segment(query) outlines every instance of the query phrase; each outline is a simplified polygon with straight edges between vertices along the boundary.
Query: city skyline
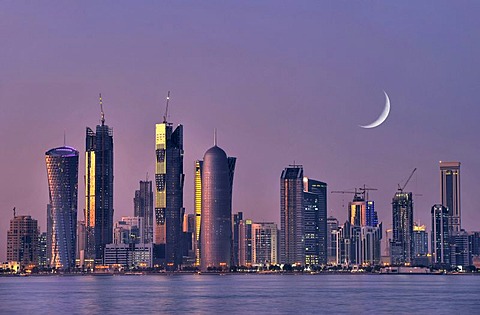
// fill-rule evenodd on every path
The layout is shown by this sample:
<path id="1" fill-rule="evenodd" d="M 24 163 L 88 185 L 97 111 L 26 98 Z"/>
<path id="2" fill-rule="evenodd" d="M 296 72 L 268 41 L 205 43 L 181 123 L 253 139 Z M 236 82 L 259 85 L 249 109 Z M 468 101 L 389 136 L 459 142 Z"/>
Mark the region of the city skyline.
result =
<path id="1" fill-rule="evenodd" d="M 0 56 L 5 61 L 0 79 L 0 101 L 3 111 L 0 121 L 2 135 L 10 134 L 19 123 L 41 131 L 6 137 L 0 166 L 6 180 L 1 184 L 0 207 L 8 219 L 14 206 L 19 215 L 32 215 L 42 231 L 46 231 L 45 205 L 49 202 L 43 153 L 49 148 L 61 146 L 65 130 L 68 143 L 83 152 L 85 126 L 90 125 L 99 117 L 97 94 L 103 92 L 109 124 L 115 128 L 115 221 L 131 213 L 133 195 L 145 173 L 154 174 L 154 129 L 164 113 L 164 96 L 167 90 L 172 90 L 169 121 L 184 124 L 185 170 L 184 206 L 187 213 L 194 213 L 194 163 L 210 145 L 213 128 L 218 128 L 219 145 L 238 158 L 233 197 L 232 212 L 242 211 L 255 221 L 280 223 L 278 181 L 278 172 L 293 161 L 304 166 L 313 178 L 320 178 L 329 184 L 329 190 L 346 190 L 364 185 L 379 189 L 369 194 L 385 227 L 391 224 L 391 200 L 399 183 L 403 183 L 414 166 L 419 169 L 404 191 L 414 192 L 414 220 L 431 227 L 431 206 L 441 202 L 438 161 L 458 161 L 462 163 L 462 227 L 468 231 L 479 230 L 474 192 L 480 185 L 480 167 L 475 159 L 480 153 L 475 135 L 476 119 L 480 114 L 475 95 L 480 47 L 476 9 L 440 2 L 433 6 L 425 4 L 372 4 L 286 5 L 273 7 L 260 4 L 242 7 L 174 4 L 147 9 L 127 4 L 114 10 L 103 4 L 91 5 L 78 14 L 75 6 L 62 4 L 54 11 L 48 6 L 1 3 L 0 17 L 5 26 L 0 32 L 5 41 Z M 345 206 L 351 199 L 328 192 L 328 216 L 333 215 L 342 224 L 348 216 Z M 392 109 L 386 122 L 373 130 L 363 130 L 357 125 L 368 123 L 378 116 L 384 104 L 383 90 L 389 93 Z M 6 236 L 9 219 L 0 223 L 0 261 L 6 258 Z M 79 167 L 79 196 L 84 196 L 84 167 Z M 80 197 L 78 219 L 83 220 L 84 203 Z M 80 165 L 85 165 L 84 155 L 80 154 Z M 131 27 L 122 25 L 127 17 Z M 429 24 L 423 21 L 427 11 Z"/>

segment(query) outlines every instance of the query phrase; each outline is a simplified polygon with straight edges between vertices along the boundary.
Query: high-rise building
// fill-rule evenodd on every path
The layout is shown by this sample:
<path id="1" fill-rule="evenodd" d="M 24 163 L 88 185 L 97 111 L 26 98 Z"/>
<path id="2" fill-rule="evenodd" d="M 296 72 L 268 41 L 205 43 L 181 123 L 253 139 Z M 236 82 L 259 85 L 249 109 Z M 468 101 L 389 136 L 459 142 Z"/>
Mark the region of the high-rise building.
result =
<path id="1" fill-rule="evenodd" d="M 414 257 L 425 256 L 428 254 L 428 234 L 426 231 L 426 226 L 424 225 L 419 225 L 415 223 L 414 222 L 412 238 L 413 246 L 413 255 Z"/>
<path id="2" fill-rule="evenodd" d="M 480 256 L 480 232 L 476 231 L 478 232 L 471 232 L 469 236 L 470 251 L 473 257 L 474 256 Z"/>
<path id="3" fill-rule="evenodd" d="M 38 265 L 41 267 L 47 267 L 49 263 L 47 259 L 47 234 L 46 232 L 42 232 L 39 237 L 39 248 L 38 261 Z"/>
<path id="4" fill-rule="evenodd" d="M 248 219 L 239 221 L 238 231 L 239 233 L 238 245 L 238 249 L 239 265 L 242 266 L 251 266 L 253 262 L 253 245 L 254 237 L 252 229 L 252 221 Z"/>
<path id="5" fill-rule="evenodd" d="M 269 264 L 277 264 L 278 260 L 277 245 L 277 226 L 275 223 L 267 222 L 260 222 L 258 223 L 254 223 L 251 225 L 252 231 L 252 264 L 260 265 Z"/>
<path id="6" fill-rule="evenodd" d="M 85 267 L 85 252 L 86 232 L 86 228 L 85 221 L 79 220 L 77 223 L 77 234 L 76 255 L 76 265 L 80 266 L 81 268 Z"/>
<path id="7" fill-rule="evenodd" d="M 450 262 L 452 266 L 457 266 L 466 267 L 472 265 L 472 259 L 471 250 L 469 244 L 469 237 L 468 233 L 464 230 L 460 230 L 459 232 L 454 232 L 454 235 L 451 235 L 450 254 Z"/>
<path id="8" fill-rule="evenodd" d="M 243 212 L 240 212 L 233 214 L 233 220 L 232 225 L 233 223 L 232 231 L 233 235 L 232 250 L 232 264 L 235 266 L 239 266 L 239 248 L 240 228 L 240 224 L 243 220 Z"/>
<path id="9" fill-rule="evenodd" d="M 201 254 L 201 245 L 200 236 L 201 224 L 202 202 L 202 175 L 203 161 L 197 160 L 195 162 L 194 185 L 194 203 L 195 223 L 194 240 L 195 262 L 195 266 L 200 266 Z"/>
<path id="10" fill-rule="evenodd" d="M 140 181 L 140 189 L 135 191 L 134 204 L 134 216 L 143 218 L 143 224 L 144 224 L 142 233 L 143 237 L 142 243 L 153 243 L 153 198 L 152 181 L 145 180 L 147 181 Z"/>
<path id="11" fill-rule="evenodd" d="M 7 261 L 14 261 L 24 266 L 30 264 L 38 264 L 39 244 L 39 231 L 37 221 L 28 215 L 15 215 L 10 221 L 10 228 L 7 233 Z"/>
<path id="12" fill-rule="evenodd" d="M 432 220 L 431 245 L 431 249 L 433 257 L 433 262 L 441 264 L 450 264 L 450 246 L 449 242 L 450 236 L 450 220 L 449 209 L 444 206 L 440 204 L 437 204 L 432 206 L 431 210 Z"/>
<path id="13" fill-rule="evenodd" d="M 166 264 L 169 269 L 176 269 L 182 262 L 182 243 L 183 236 L 182 232 L 183 218 L 185 211 L 183 204 L 183 190 L 184 184 L 183 161 L 184 152 L 183 147 L 183 126 L 179 125 L 174 129 L 172 124 L 167 122 L 165 116 L 163 123 L 156 124 L 156 135 L 155 142 L 156 146 L 155 193 L 156 197 L 155 204 L 155 229 L 154 242 L 157 244 L 165 244 L 165 258 Z"/>
<path id="14" fill-rule="evenodd" d="M 460 173 L 460 162 L 446 162 L 440 161 L 441 187 L 441 204 L 449 209 L 451 234 L 461 231 L 461 218 Z"/>
<path id="15" fill-rule="evenodd" d="M 337 250 L 336 248 L 337 242 L 336 237 L 337 239 L 337 232 L 339 225 L 338 220 L 332 216 L 331 216 L 327 218 L 327 263 L 332 264 L 336 263 L 336 254 Z"/>
<path id="16" fill-rule="evenodd" d="M 95 132 L 87 126 L 86 131 L 86 160 L 85 189 L 86 200 L 85 213 L 86 235 L 86 258 L 90 260 L 94 259 L 98 263 L 102 263 L 105 245 L 113 242 L 113 216 L 114 212 L 113 201 L 113 190 L 114 181 L 113 166 L 114 162 L 113 139 L 113 131 L 105 122 L 103 107 L 101 109 L 101 125 L 97 125 Z M 100 105 L 102 106 L 102 100 L 100 96 Z"/>
<path id="17" fill-rule="evenodd" d="M 77 219 L 78 174 L 78 151 L 70 147 L 66 146 L 52 149 L 46 152 L 46 163 L 49 191 L 49 203 L 47 207 L 47 249 L 48 265 L 53 268 L 68 270 L 75 267 L 76 249 Z"/>
<path id="18" fill-rule="evenodd" d="M 394 195 L 392 202 L 392 221 L 393 233 L 390 247 L 391 249 L 391 261 L 393 265 L 410 264 L 413 257 L 413 243 L 412 239 L 413 229 L 413 206 L 412 193 L 400 191 Z"/>
<path id="19" fill-rule="evenodd" d="M 214 147 L 210 148 L 204 155 L 201 177 L 201 184 L 202 188 L 201 195 L 202 200 L 201 219 L 201 231 L 200 235 L 201 243 L 201 270 L 205 271 L 211 268 L 217 268 L 226 269 L 231 265 L 232 225 L 232 197 L 233 181 L 236 158 L 232 157 L 227 157 L 225 151 L 218 147 L 215 142 Z"/>
<path id="20" fill-rule="evenodd" d="M 281 221 L 280 242 L 280 263 L 287 264 L 299 264 L 304 265 L 305 261 L 305 231 L 303 187 L 303 166 L 299 165 L 291 165 L 282 171 L 280 185 L 280 217 Z"/>
<path id="21" fill-rule="evenodd" d="M 305 265 L 312 265 L 327 264 L 327 184 L 323 182 L 305 177 L 303 178 L 304 188 L 303 196 L 304 214 L 305 251 Z"/>

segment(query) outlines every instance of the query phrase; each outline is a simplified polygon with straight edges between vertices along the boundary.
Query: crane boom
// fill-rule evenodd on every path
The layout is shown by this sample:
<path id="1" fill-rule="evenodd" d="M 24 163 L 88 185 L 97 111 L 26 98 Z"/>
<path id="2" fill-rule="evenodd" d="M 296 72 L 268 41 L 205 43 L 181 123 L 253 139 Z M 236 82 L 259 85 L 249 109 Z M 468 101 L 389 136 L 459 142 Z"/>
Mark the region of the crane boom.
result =
<path id="1" fill-rule="evenodd" d="M 401 188 L 399 184 L 399 189 L 402 193 L 403 192 L 405 188 L 411 179 L 417 169 L 418 168 L 414 168 L 410 175 L 403 186 L 403 188 L 402 186 Z"/>

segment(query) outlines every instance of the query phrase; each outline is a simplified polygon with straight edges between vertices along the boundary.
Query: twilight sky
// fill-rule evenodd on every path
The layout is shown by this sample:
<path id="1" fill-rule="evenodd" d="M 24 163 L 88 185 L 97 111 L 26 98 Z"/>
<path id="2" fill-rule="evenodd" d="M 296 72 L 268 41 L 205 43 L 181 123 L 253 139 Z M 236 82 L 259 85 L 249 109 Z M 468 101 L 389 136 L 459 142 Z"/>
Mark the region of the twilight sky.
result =
<path id="1" fill-rule="evenodd" d="M 476 1 L 271 1 L 234 2 L 218 1 L 131 1 L 37 2 L 1 1 L 0 6 L 0 130 L 1 137 L 0 179 L 0 260 L 6 260 L 6 234 L 14 205 L 18 214 L 29 214 L 38 220 L 42 231 L 46 231 L 46 208 L 48 193 L 44 154 L 49 149 L 63 145 L 63 133 L 67 133 L 67 143 L 80 151 L 78 219 L 83 219 L 85 127 L 99 124 L 98 92 L 103 94 L 106 123 L 114 129 L 115 161 L 115 218 L 133 214 L 133 196 L 140 180 L 154 173 L 154 125 L 162 120 L 167 89 L 171 91 L 169 121 L 184 124 L 185 166 L 186 181 L 184 203 L 188 213 L 193 213 L 193 164 L 213 143 L 213 129 L 218 128 L 218 144 L 230 155 L 238 158 L 234 183 L 233 212 L 242 211 L 253 220 L 279 222 L 279 179 L 282 169 L 293 162 L 304 165 L 306 175 L 328 183 L 329 191 L 351 189 L 365 184 L 378 190 L 370 194 L 385 225 L 391 225 L 391 200 L 399 183 L 403 183 L 415 166 L 419 168 L 406 189 L 422 195 L 414 198 L 414 217 L 430 227 L 430 206 L 440 201 L 438 161 L 461 161 L 462 225 L 466 230 L 480 230 L 480 217 L 477 198 L 480 182 L 478 127 L 480 111 L 477 101 L 480 81 L 480 2 Z M 345 222 L 350 195 L 328 194 L 328 213 Z M 389 94 L 392 108 L 389 118 L 381 127 L 368 130 L 357 127 L 374 121 L 382 111 L 385 102 L 383 89 Z"/>

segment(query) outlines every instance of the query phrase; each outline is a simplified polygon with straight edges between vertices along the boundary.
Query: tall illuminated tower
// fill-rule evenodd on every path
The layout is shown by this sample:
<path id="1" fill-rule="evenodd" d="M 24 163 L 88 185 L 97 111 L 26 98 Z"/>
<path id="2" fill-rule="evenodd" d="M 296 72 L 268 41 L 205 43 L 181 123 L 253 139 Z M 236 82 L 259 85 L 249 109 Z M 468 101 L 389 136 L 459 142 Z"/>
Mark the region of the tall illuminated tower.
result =
<path id="1" fill-rule="evenodd" d="M 230 266 L 232 257 L 231 253 L 232 237 L 232 197 L 233 181 L 236 158 L 232 157 L 227 157 L 225 151 L 218 147 L 215 142 L 215 146 L 207 150 L 204 156 L 201 177 L 202 194 L 201 225 L 201 231 L 200 235 L 201 243 L 201 270 L 205 271 L 211 268 L 218 268 L 225 269 Z"/>
<path id="2" fill-rule="evenodd" d="M 155 143 L 156 155 L 155 184 L 156 188 L 155 193 L 156 197 L 155 204 L 155 244 L 165 244 L 165 255 L 166 263 L 169 269 L 176 269 L 182 262 L 182 224 L 185 210 L 183 207 L 183 190 L 184 184 L 183 161 L 184 152 L 183 147 L 183 126 L 179 125 L 174 129 L 172 124 L 167 122 L 169 94 L 167 95 L 167 110 L 162 123 L 156 124 L 156 137 Z"/>
<path id="3" fill-rule="evenodd" d="M 303 178 L 304 190 L 303 194 L 304 212 L 305 253 L 305 265 L 312 265 L 327 264 L 327 184 L 323 182 L 305 177 Z"/>
<path id="4" fill-rule="evenodd" d="M 201 226 L 202 201 L 202 175 L 203 161 L 197 160 L 195 163 L 194 186 L 194 206 L 195 220 L 194 241 L 195 263 L 196 266 L 200 266 L 201 254 L 200 234 Z"/>
<path id="5" fill-rule="evenodd" d="M 450 235 L 461 231 L 461 210 L 460 187 L 460 162 L 446 162 L 440 161 L 441 185 L 441 204 L 449 209 L 450 225 Z"/>
<path id="6" fill-rule="evenodd" d="M 105 246 L 113 242 L 113 183 L 114 179 L 113 170 L 114 155 L 113 146 L 113 131 L 105 122 L 101 95 L 100 94 L 101 118 L 101 125 L 96 125 L 96 133 L 88 127 L 86 129 L 86 160 L 85 187 L 86 201 L 85 212 L 86 240 L 85 244 L 86 248 L 85 259 L 90 261 L 94 259 L 96 263 L 103 263 L 103 257 Z"/>
<path id="7" fill-rule="evenodd" d="M 67 270 L 75 267 L 76 249 L 77 217 L 78 175 L 78 162 L 79 158 L 78 151 L 70 147 L 65 146 L 48 150 L 45 154 L 49 191 L 49 203 L 47 207 L 47 264 L 54 268 Z"/>
<path id="8" fill-rule="evenodd" d="M 10 220 L 10 228 L 7 232 L 7 261 L 16 261 L 23 265 L 32 264 L 38 264 L 39 248 L 39 231 L 37 221 L 28 215 L 14 215 L 13 219 Z"/>
<path id="9" fill-rule="evenodd" d="M 450 218 L 449 209 L 443 205 L 439 204 L 434 204 L 431 209 L 432 222 L 431 239 L 431 250 L 433 257 L 433 263 L 450 264 L 450 241 L 449 243 L 450 235 Z"/>

